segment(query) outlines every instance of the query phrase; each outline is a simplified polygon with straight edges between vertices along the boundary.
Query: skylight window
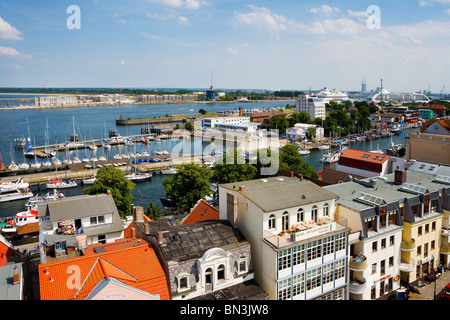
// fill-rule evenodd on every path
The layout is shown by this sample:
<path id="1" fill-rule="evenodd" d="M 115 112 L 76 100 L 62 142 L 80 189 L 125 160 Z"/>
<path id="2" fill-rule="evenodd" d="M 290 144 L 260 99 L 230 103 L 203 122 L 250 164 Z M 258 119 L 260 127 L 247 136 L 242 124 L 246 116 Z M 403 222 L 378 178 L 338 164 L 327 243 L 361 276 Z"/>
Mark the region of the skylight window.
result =
<path id="1" fill-rule="evenodd" d="M 446 184 L 450 184 L 450 177 L 448 176 L 438 175 L 434 180 L 434 181 Z"/>
<path id="2" fill-rule="evenodd" d="M 424 187 L 419 186 L 407 183 L 403 183 L 401 187 L 400 186 L 400 190 L 417 194 L 425 194 L 427 191 L 428 190 Z"/>
<path id="3" fill-rule="evenodd" d="M 357 198 L 354 200 L 358 200 L 367 203 L 377 205 L 385 204 L 384 200 L 382 198 L 372 195 L 362 192 L 361 192 Z"/>

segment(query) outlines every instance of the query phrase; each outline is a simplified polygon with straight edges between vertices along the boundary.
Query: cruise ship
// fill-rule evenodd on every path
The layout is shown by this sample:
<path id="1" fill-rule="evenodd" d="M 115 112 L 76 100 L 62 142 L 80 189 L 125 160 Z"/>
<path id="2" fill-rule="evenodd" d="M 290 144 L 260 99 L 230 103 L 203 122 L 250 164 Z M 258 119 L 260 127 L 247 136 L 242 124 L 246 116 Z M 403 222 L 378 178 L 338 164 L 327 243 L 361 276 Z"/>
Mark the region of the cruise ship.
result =
<path id="1" fill-rule="evenodd" d="M 328 90 L 327 87 L 325 87 L 319 91 L 316 95 L 317 97 L 325 99 L 325 102 L 327 102 L 331 100 L 344 100 L 349 99 L 348 93 L 342 92 L 336 89 Z"/>

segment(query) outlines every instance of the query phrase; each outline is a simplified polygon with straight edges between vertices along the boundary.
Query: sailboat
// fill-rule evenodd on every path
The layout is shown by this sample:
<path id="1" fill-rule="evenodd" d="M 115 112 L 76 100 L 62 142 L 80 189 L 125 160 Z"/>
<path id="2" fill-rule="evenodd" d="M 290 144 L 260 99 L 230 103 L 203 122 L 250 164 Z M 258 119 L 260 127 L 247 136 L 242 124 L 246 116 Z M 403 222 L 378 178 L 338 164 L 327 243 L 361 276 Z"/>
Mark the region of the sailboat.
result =
<path id="1" fill-rule="evenodd" d="M 130 159 L 128 162 L 126 172 L 125 174 L 125 178 L 134 182 L 141 182 L 149 180 L 152 176 L 152 173 L 150 172 L 145 172 L 133 170 L 128 171 L 128 165 L 130 164 L 131 156 Z"/>
<path id="2" fill-rule="evenodd" d="M 27 140 L 28 144 L 25 152 L 24 153 L 25 157 L 31 157 L 31 158 L 35 157 L 35 153 L 36 152 L 32 151 L 32 146 L 31 142 L 29 126 L 28 119 L 27 117 L 27 123 L 28 135 Z"/>

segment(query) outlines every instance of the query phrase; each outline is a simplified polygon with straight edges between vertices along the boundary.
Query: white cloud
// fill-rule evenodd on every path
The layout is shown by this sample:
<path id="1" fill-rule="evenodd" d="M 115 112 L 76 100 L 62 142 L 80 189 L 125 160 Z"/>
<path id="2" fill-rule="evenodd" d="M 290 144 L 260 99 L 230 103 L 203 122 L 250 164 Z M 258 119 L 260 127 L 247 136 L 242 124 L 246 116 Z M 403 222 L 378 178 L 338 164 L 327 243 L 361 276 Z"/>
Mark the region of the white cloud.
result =
<path id="1" fill-rule="evenodd" d="M 21 37 L 22 32 L 18 30 L 0 17 L 0 37 L 1 39 L 18 40 L 23 40 L 22 35 Z"/>
<path id="2" fill-rule="evenodd" d="M 239 49 L 236 47 L 231 47 L 227 49 L 226 52 L 231 54 L 233 55 L 237 55 L 239 53 Z"/>
<path id="3" fill-rule="evenodd" d="M 309 29 L 312 33 L 319 34 L 335 33 L 343 35 L 355 35 L 361 32 L 366 30 L 366 26 L 357 22 L 353 20 L 344 18 L 338 19 L 328 19 L 316 21 L 313 24 Z"/>
<path id="4" fill-rule="evenodd" d="M 203 6 L 208 5 L 210 4 L 204 0 L 149 0 L 159 2 L 167 6 L 178 8 L 182 8 L 193 9 L 198 9 Z"/>
<path id="5" fill-rule="evenodd" d="M 189 19 L 188 18 L 184 16 L 180 16 L 173 12 L 170 12 L 172 13 L 166 15 L 162 15 L 155 13 L 148 13 L 146 14 L 149 18 L 162 21 L 167 20 L 174 20 L 178 22 L 178 23 L 182 25 L 186 25 L 189 23 Z"/>
<path id="6" fill-rule="evenodd" d="M 330 16 L 331 14 L 340 12 L 339 8 L 335 7 L 331 7 L 327 5 L 323 5 L 320 7 L 315 7 L 310 9 L 309 11 L 312 13 L 317 14 L 321 14 L 326 16 Z"/>
<path id="7" fill-rule="evenodd" d="M 121 64 L 122 66 L 126 64 L 124 60 L 121 60 L 120 62 L 120 66 Z"/>
<path id="8" fill-rule="evenodd" d="M 23 54 L 19 52 L 15 49 L 10 47 L 6 47 L 0 46 L 0 56 L 18 57 L 21 58 L 30 58 L 32 57 L 28 54 Z"/>
<path id="9" fill-rule="evenodd" d="M 235 19 L 240 22 L 258 27 L 275 31 L 282 30 L 289 30 L 294 31 L 300 28 L 303 28 L 303 25 L 299 24 L 294 20 L 286 18 L 285 16 L 274 13 L 269 9 L 265 7 L 261 7 L 259 8 L 252 5 L 248 5 L 253 11 L 249 13 L 235 13 Z"/>
<path id="10" fill-rule="evenodd" d="M 17 64 L 8 64 L 3 66 L 6 67 L 4 68 L 18 70 L 22 69 L 22 66 L 21 66 Z"/>

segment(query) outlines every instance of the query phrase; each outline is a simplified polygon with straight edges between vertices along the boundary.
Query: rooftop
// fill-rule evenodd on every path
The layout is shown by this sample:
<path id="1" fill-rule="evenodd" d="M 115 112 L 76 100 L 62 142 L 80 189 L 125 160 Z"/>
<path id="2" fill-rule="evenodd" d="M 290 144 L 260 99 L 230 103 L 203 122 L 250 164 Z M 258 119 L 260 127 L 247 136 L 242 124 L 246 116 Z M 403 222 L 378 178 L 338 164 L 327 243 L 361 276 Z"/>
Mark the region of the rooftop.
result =
<path id="1" fill-rule="evenodd" d="M 271 178 L 252 180 L 219 185 L 219 187 L 240 192 L 243 196 L 247 198 L 263 210 L 267 212 L 304 205 L 336 198 L 336 195 L 308 180 L 301 180 L 297 178 L 283 177 L 271 177 Z"/>
<path id="2" fill-rule="evenodd" d="M 342 161 L 341 160 L 348 159 L 357 160 L 369 163 L 379 164 L 383 164 L 384 163 L 389 159 L 389 155 L 377 153 L 366 151 L 347 148 L 343 152 L 340 158 L 340 163 Z"/>
<path id="3" fill-rule="evenodd" d="M 84 300 L 95 290 L 97 285 L 111 279 L 125 288 L 133 288 L 142 292 L 148 293 L 154 297 L 158 295 L 161 300 L 168 300 L 170 297 L 165 275 L 161 266 L 151 245 L 141 239 L 139 243 L 134 239 L 124 239 L 113 243 L 101 245 L 96 244 L 86 249 L 87 255 L 75 258 L 41 264 L 39 266 L 40 300 Z M 74 278 L 74 274 L 80 275 L 78 280 Z M 68 273 L 68 269 L 73 271 Z"/>
<path id="4" fill-rule="evenodd" d="M 217 247 L 226 250 L 231 250 L 250 245 L 249 244 L 239 230 L 232 227 L 228 221 L 222 220 L 216 221 L 205 221 L 170 227 L 166 224 L 161 224 L 157 221 L 141 222 L 135 222 L 144 231 L 146 223 L 149 229 L 148 234 L 157 236 L 158 232 L 162 232 L 163 240 L 160 244 L 160 246 L 168 263 L 173 262 L 175 263 L 188 260 L 201 258 L 205 252 L 209 249 Z"/>
<path id="5" fill-rule="evenodd" d="M 195 206 L 191 212 L 185 217 L 181 223 L 182 224 L 186 224 L 193 223 L 201 221 L 214 220 L 219 220 L 219 210 L 207 203 L 205 200 L 201 199 Z"/>

